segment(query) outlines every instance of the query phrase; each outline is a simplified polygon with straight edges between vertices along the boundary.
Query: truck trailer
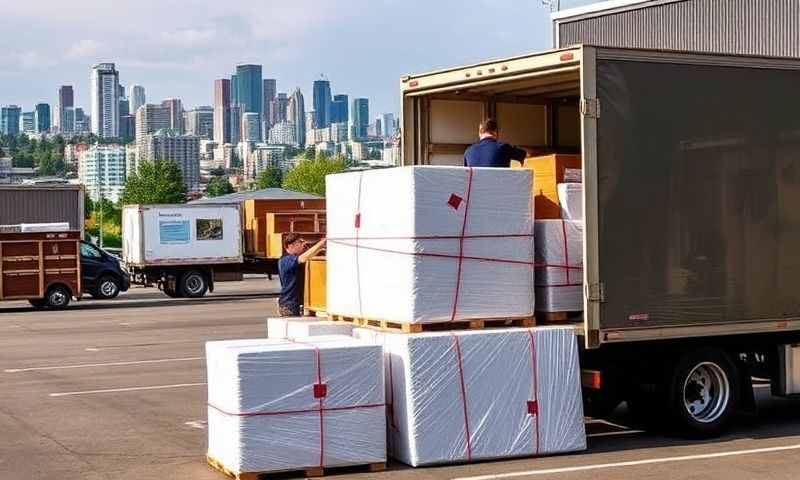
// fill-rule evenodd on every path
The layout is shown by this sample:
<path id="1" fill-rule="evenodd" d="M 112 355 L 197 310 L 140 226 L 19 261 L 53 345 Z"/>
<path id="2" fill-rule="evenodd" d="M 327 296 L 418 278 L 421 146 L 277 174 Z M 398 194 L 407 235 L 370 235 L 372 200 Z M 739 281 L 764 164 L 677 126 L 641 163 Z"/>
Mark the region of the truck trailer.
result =
<path id="1" fill-rule="evenodd" d="M 796 285 L 800 264 L 800 120 L 797 114 L 800 60 L 794 59 L 577 46 L 401 77 L 403 165 L 462 165 L 464 149 L 477 139 L 478 122 L 490 116 L 498 121 L 500 140 L 525 147 L 531 152 L 580 154 L 583 160 L 584 224 L 583 313 L 574 324 L 581 342 L 585 405 L 593 415 L 604 415 L 625 400 L 632 411 L 646 418 L 659 417 L 686 434 L 700 437 L 720 434 L 737 412 L 755 410 L 752 377 L 769 378 L 774 395 L 800 394 L 800 297 Z"/>

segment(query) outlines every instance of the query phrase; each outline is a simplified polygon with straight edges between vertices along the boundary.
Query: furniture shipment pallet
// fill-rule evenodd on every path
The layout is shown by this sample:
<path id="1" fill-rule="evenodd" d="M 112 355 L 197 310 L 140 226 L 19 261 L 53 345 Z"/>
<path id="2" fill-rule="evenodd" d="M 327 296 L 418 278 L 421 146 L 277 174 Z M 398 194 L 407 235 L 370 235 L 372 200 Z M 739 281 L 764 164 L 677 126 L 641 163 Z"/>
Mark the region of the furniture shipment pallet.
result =
<path id="1" fill-rule="evenodd" d="M 304 477 L 311 478 L 322 477 L 328 474 L 342 473 L 351 471 L 372 472 L 378 472 L 386 470 L 386 463 L 382 462 L 351 466 L 333 467 L 319 467 L 319 466 L 271 472 L 256 472 L 236 473 L 227 468 L 223 464 L 207 454 L 206 458 L 209 466 L 230 478 L 237 480 L 255 480 L 272 479 L 276 477 Z"/>
<path id="2" fill-rule="evenodd" d="M 535 319 L 531 317 L 498 319 L 470 320 L 423 324 L 415 324 L 382 320 L 335 315 L 328 315 L 331 320 L 351 323 L 357 326 L 382 330 L 391 332 L 414 333 L 433 331 L 461 330 L 508 327 L 532 327 L 536 325 Z"/>

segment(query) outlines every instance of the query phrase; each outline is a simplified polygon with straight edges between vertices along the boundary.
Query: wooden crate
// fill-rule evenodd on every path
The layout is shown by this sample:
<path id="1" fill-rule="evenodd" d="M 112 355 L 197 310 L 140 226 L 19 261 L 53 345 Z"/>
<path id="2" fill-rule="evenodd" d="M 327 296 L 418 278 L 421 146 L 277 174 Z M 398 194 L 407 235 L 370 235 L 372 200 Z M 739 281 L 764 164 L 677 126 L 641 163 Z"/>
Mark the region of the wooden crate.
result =
<path id="1" fill-rule="evenodd" d="M 282 478 L 287 477 L 302 477 L 311 478 L 322 477 L 326 475 L 352 471 L 371 472 L 380 472 L 386 470 L 386 462 L 380 462 L 353 466 L 337 467 L 321 467 L 317 466 L 301 468 L 293 470 L 284 470 L 272 472 L 258 472 L 236 473 L 226 467 L 220 462 L 207 454 L 206 459 L 209 466 L 230 478 L 237 480 L 251 480 L 270 479 L 278 476 Z"/>
<path id="2" fill-rule="evenodd" d="M 326 234 L 325 210 L 308 210 L 306 211 L 292 211 L 268 213 L 265 220 L 266 236 L 266 245 L 265 254 L 266 258 L 280 258 L 283 254 L 283 236 L 288 233 L 296 233 L 302 236 L 306 241 L 315 242 L 319 240 Z"/>
<path id="3" fill-rule="evenodd" d="M 307 262 L 305 266 L 304 291 L 304 315 L 309 316 L 318 313 L 324 313 L 326 310 L 326 300 L 327 266 L 326 257 L 314 257 Z"/>
<path id="4" fill-rule="evenodd" d="M 242 224 L 245 229 L 244 235 L 245 239 L 245 254 L 260 257 L 266 257 L 267 237 L 266 217 L 268 213 L 309 210 L 325 210 L 325 199 L 290 200 L 284 199 L 250 199 L 242 202 Z"/>
<path id="5" fill-rule="evenodd" d="M 534 215 L 535 219 L 561 219 L 561 211 L 556 184 L 564 182 L 565 169 L 582 169 L 581 155 L 552 154 L 544 156 L 530 157 L 525 160 L 521 168 L 534 169 L 534 178 L 533 193 L 535 200 Z"/>
<path id="6" fill-rule="evenodd" d="M 330 320 L 347 322 L 360 327 L 371 328 L 389 332 L 402 333 L 418 333 L 432 331 L 464 330 L 493 328 L 516 327 L 532 327 L 536 325 L 535 319 L 531 317 L 488 319 L 459 320 L 451 322 L 434 323 L 424 324 L 399 322 L 328 314 Z"/>
<path id="7" fill-rule="evenodd" d="M 42 298 L 50 285 L 58 283 L 68 286 L 74 297 L 81 297 L 80 231 L 58 232 L 0 233 L 0 300 L 27 299 Z"/>

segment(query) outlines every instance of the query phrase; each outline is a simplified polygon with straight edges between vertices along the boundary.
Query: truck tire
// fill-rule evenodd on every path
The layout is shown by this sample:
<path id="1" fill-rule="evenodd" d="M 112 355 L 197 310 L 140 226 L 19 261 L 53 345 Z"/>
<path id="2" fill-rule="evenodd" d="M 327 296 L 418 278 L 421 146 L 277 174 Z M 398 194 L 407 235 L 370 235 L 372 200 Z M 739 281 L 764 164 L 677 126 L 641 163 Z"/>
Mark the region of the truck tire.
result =
<path id="1" fill-rule="evenodd" d="M 179 291 L 182 296 L 188 298 L 199 298 L 204 296 L 208 289 L 208 278 L 200 271 L 193 270 L 187 272 L 181 276 L 179 283 Z"/>
<path id="2" fill-rule="evenodd" d="M 120 282 L 112 276 L 108 275 L 105 275 L 99 279 L 96 289 L 92 294 L 93 297 L 99 299 L 112 299 L 117 297 L 120 292 Z"/>
<path id="3" fill-rule="evenodd" d="M 714 438 L 724 432 L 730 421 L 739 399 L 739 384 L 737 367 L 725 352 L 717 348 L 704 348 L 683 354 L 674 365 L 669 376 L 666 410 L 669 418 L 669 425 L 678 433 L 691 438 Z"/>
<path id="4" fill-rule="evenodd" d="M 172 287 L 164 284 L 163 291 L 168 297 L 173 298 L 179 298 L 180 296 L 176 290 Z"/>
<path id="5" fill-rule="evenodd" d="M 71 293 L 67 287 L 63 285 L 53 285 L 48 289 L 44 299 L 46 306 L 51 309 L 64 309 L 69 305 L 71 298 Z"/>

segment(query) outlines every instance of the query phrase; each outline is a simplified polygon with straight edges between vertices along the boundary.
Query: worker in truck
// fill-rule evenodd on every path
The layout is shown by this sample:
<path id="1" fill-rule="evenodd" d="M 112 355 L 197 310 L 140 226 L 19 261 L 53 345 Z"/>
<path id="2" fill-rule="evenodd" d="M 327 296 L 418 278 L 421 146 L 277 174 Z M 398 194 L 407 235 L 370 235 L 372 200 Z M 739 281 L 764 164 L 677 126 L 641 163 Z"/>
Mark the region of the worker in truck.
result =
<path id="1" fill-rule="evenodd" d="M 464 157 L 464 165 L 470 167 L 495 167 L 506 168 L 510 167 L 511 160 L 524 161 L 527 155 L 525 150 L 498 141 L 498 129 L 497 122 L 493 119 L 488 119 L 479 124 L 479 142 L 472 145 L 466 150 Z"/>
<path id="2" fill-rule="evenodd" d="M 304 273 L 303 265 L 323 248 L 325 244 L 325 238 L 311 246 L 295 233 L 289 233 L 284 236 L 283 240 L 284 254 L 279 260 L 278 265 L 281 288 L 278 304 L 279 315 L 285 317 L 301 315 L 301 307 L 303 299 Z"/>

